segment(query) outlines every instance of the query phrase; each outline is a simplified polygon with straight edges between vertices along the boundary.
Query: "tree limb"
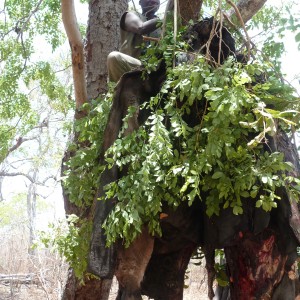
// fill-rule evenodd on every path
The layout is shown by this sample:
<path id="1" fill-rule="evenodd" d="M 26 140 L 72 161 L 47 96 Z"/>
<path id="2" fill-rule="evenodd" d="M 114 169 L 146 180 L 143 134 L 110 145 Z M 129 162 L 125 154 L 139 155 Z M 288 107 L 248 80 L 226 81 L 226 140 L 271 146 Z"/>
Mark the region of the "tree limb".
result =
<path id="1" fill-rule="evenodd" d="M 244 23 L 248 22 L 263 6 L 267 1 L 268 0 L 240 0 L 236 5 L 236 7 L 232 7 L 228 12 L 227 14 L 229 18 L 235 25 L 239 27 L 243 26 L 243 24 L 240 24 L 240 17 L 241 17 Z M 238 9 L 240 15 L 241 16 L 237 16 L 237 12 L 236 8 Z"/>
<path id="2" fill-rule="evenodd" d="M 83 104 L 87 102 L 87 95 L 85 75 L 85 64 L 82 38 L 79 29 L 75 12 L 74 1 L 72 0 L 61 0 L 62 17 L 65 29 L 70 45 L 72 56 L 72 65 L 74 86 L 76 106 L 76 111 L 79 112 Z M 76 120 L 85 115 L 84 113 L 78 114 L 78 112 L 75 116 Z"/>
<path id="3" fill-rule="evenodd" d="M 15 144 L 10 148 L 9 149 L 7 152 L 6 158 L 11 152 L 12 152 L 19 148 L 24 142 L 32 140 L 36 138 L 37 137 L 26 138 L 20 137 L 16 140 L 16 144 Z"/>
<path id="4" fill-rule="evenodd" d="M 30 176 L 27 174 L 20 172 L 10 173 L 4 172 L 0 172 L 0 177 L 5 177 L 3 176 L 8 177 L 23 176 L 27 178 L 29 181 L 33 183 L 34 181 L 34 179 Z"/>

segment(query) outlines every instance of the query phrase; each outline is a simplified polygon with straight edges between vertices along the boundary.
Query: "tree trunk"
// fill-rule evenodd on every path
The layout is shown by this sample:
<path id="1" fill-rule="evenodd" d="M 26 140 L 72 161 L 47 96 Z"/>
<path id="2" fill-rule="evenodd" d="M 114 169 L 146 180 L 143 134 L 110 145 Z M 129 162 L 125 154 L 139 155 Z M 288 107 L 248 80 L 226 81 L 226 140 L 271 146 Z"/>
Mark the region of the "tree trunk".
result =
<path id="1" fill-rule="evenodd" d="M 87 32 L 87 38 L 85 50 L 86 52 L 87 76 L 87 83 L 88 99 L 95 99 L 107 91 L 107 65 L 106 61 L 109 53 L 114 50 L 118 50 L 120 45 L 120 18 L 127 8 L 127 1 L 125 0 L 112 1 L 108 0 L 91 0 L 89 6 L 89 16 Z"/>
<path id="2" fill-rule="evenodd" d="M 182 22 L 183 25 L 187 25 L 190 19 L 191 20 L 198 20 L 200 12 L 202 5 L 203 0 L 196 0 L 190 1 L 182 0 L 178 0 L 179 2 L 179 12 Z"/>
<path id="3" fill-rule="evenodd" d="M 267 1 L 268 0 L 240 0 L 235 7 L 232 1 L 227 0 L 227 2 L 231 4 L 233 6 L 229 12 L 228 11 L 228 16 L 236 26 L 241 27 L 241 25 L 242 27 L 241 20 L 245 23 L 249 21 L 263 6 Z"/>
<path id="4" fill-rule="evenodd" d="M 69 0 L 63 0 L 62 5 L 66 4 L 62 13 L 65 14 L 64 23 L 68 36 L 72 53 L 72 60 L 74 84 L 76 103 L 76 109 L 75 120 L 85 115 L 77 111 L 79 110 L 82 104 L 89 100 L 94 99 L 107 91 L 107 73 L 106 60 L 108 53 L 119 48 L 120 35 L 119 30 L 119 20 L 127 8 L 127 0 L 109 1 L 111 0 L 92 0 L 89 4 L 89 15 L 85 53 L 85 63 L 82 55 L 83 51 L 81 38 L 79 38 L 76 18 L 74 10 L 74 2 Z M 111 279 L 103 280 L 85 278 L 85 285 L 81 285 L 79 281 L 75 278 L 74 272 L 70 268 L 62 300 L 103 300 L 108 299 L 111 283 Z M 69 201 L 67 194 L 63 190 L 64 201 L 66 214 L 75 214 L 79 216 L 87 216 L 92 217 L 92 212 L 81 209 Z M 68 151 L 66 151 L 63 161 L 62 174 L 65 168 L 64 163 L 73 155 Z M 84 74 L 86 68 L 86 79 Z M 70 18 L 74 19 L 71 22 Z"/>
<path id="5" fill-rule="evenodd" d="M 226 13 L 233 23 L 238 27 L 242 27 L 244 23 L 248 22 L 263 6 L 268 0 L 240 0 L 236 5 L 230 0 L 225 0 L 233 7 Z M 189 20 L 197 21 L 202 6 L 203 0 L 188 0 L 190 1 L 182 0 L 169 0 L 166 10 L 174 10 L 174 3 L 177 2 L 179 7 L 179 13 L 183 25 L 187 24 Z"/>
<path id="6" fill-rule="evenodd" d="M 240 239 L 236 246 L 225 248 L 225 253 L 230 276 L 230 284 L 231 300 L 272 299 L 274 287 L 282 280 L 284 274 L 287 255 L 283 255 L 279 249 L 280 241 L 274 232 L 267 229 L 265 231 L 257 235 L 250 233 L 244 234 Z"/>
<path id="7" fill-rule="evenodd" d="M 109 296 L 111 285 L 111 280 L 103 280 L 93 279 L 85 280 L 85 284 L 83 285 L 79 283 L 74 274 L 73 270 L 69 269 L 67 281 L 62 298 L 62 300 L 107 300 Z"/>
<path id="8" fill-rule="evenodd" d="M 91 0 L 89 6 L 89 16 L 86 45 L 85 49 L 86 53 L 87 95 L 88 100 L 94 99 L 107 91 L 107 75 L 106 60 L 108 53 L 119 48 L 119 21 L 122 14 L 127 9 L 127 0 L 114 1 L 106 0 Z M 270 283 L 267 282 L 260 291 L 257 285 L 253 288 L 251 280 L 243 275 L 242 270 L 243 265 L 254 277 L 257 274 L 260 267 L 266 267 L 263 271 L 265 276 L 269 272 L 272 279 L 272 287 L 282 280 L 286 256 L 280 254 L 277 249 L 278 237 L 272 232 L 266 232 L 269 234 L 262 236 L 245 235 L 242 242 L 235 248 L 226 248 L 226 255 L 230 262 L 229 267 L 232 275 L 232 291 L 233 299 L 246 299 L 239 296 L 242 290 L 247 286 L 249 293 L 253 295 L 260 293 L 264 289 L 268 294 Z M 89 279 L 84 286 L 80 286 L 72 271 L 70 270 L 66 289 L 63 298 L 68 300 L 79 299 L 85 299 L 89 300 L 98 299 L 108 299 L 111 280 L 103 280 Z M 247 22 L 262 6 L 267 0 L 241 0 L 237 5 L 233 7 L 229 14 L 232 19 L 237 18 L 236 22 L 237 26 L 242 26 L 240 21 Z M 189 0 L 191 1 L 178 0 L 180 14 L 184 22 L 196 18 L 202 4 L 202 0 Z M 261 251 L 262 257 L 259 256 L 255 262 L 259 263 L 266 259 L 272 264 L 277 265 L 270 271 L 266 265 L 258 265 L 253 267 L 249 262 L 249 258 L 253 258 L 255 251 Z M 76 211 L 77 215 L 83 215 L 79 208 L 74 208 L 65 196 L 65 205 L 67 214 Z M 152 276 L 151 271 L 147 276 Z M 264 278 L 269 279 L 269 277 L 264 276 Z M 87 215 L 91 215 L 89 211 Z"/>

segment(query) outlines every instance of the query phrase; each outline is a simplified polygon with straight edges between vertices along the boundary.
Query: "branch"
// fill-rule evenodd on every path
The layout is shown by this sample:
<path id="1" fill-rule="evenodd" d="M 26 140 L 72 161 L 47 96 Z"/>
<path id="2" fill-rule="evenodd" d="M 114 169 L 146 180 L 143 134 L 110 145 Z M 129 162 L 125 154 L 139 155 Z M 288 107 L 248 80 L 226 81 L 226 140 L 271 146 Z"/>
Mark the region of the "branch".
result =
<path id="1" fill-rule="evenodd" d="M 47 176 L 44 180 L 40 182 L 40 185 L 45 185 L 47 181 L 51 179 L 57 182 L 58 180 L 57 176 L 51 175 L 49 176 Z"/>
<path id="2" fill-rule="evenodd" d="M 250 60 L 250 38 L 246 29 L 244 20 L 241 14 L 241 12 L 237 6 L 230 0 L 226 0 L 226 2 L 230 4 L 233 8 L 235 13 L 238 18 L 239 22 L 243 29 L 247 38 L 246 43 L 248 54 L 248 60 Z M 229 13 L 230 15 L 230 12 Z"/>
<path id="3" fill-rule="evenodd" d="M 18 38 L 20 37 L 28 24 L 32 16 L 38 11 L 41 4 L 42 4 L 43 0 L 40 0 L 37 4 L 35 8 L 34 8 L 32 12 L 31 11 L 27 17 L 27 19 L 23 22 L 22 27 L 23 28 L 18 28 L 18 25 L 17 26 L 16 24 L 16 28 L 18 32 Z M 19 24 L 17 23 L 21 21 L 19 21 L 16 23 Z"/>
<path id="4" fill-rule="evenodd" d="M 35 183 L 37 185 L 41 186 L 45 186 L 46 182 L 51 179 L 52 179 L 57 182 L 58 180 L 57 176 L 51 175 L 47 177 L 42 181 L 39 181 L 34 178 L 31 176 L 25 173 L 21 172 L 13 172 L 9 173 L 4 171 L 0 171 L 0 178 L 3 177 L 1 178 L 7 177 L 11 177 L 22 176 L 28 179 L 31 183 Z"/>
<path id="5" fill-rule="evenodd" d="M 248 22 L 263 6 L 267 1 L 268 0 L 240 0 L 236 5 L 236 6 L 229 10 L 228 14 L 227 14 L 229 18 L 237 27 L 243 26 L 243 24 L 240 24 L 239 19 L 240 21 L 240 17 L 244 23 Z M 239 12 L 240 16 L 237 16 L 237 11 Z"/>
<path id="6" fill-rule="evenodd" d="M 79 29 L 75 12 L 74 1 L 72 0 L 61 0 L 62 17 L 65 29 L 70 45 L 72 56 L 72 65 L 74 86 L 76 106 L 76 111 L 79 112 L 83 104 L 87 102 L 87 95 L 85 75 L 85 66 L 83 46 L 82 38 Z M 74 118 L 78 119 L 86 114 L 83 112 L 80 114 L 76 114 Z"/>
<path id="7" fill-rule="evenodd" d="M 8 151 L 6 157 L 12 152 L 19 148 L 24 142 L 35 139 L 37 137 L 27 138 L 19 137 L 16 142 L 16 144 L 11 147 Z"/>
<path id="8" fill-rule="evenodd" d="M 30 182 L 34 183 L 34 179 L 30 176 L 27 174 L 20 172 L 12 173 L 0 172 L 0 177 L 10 177 L 23 176 L 27 178 Z"/>

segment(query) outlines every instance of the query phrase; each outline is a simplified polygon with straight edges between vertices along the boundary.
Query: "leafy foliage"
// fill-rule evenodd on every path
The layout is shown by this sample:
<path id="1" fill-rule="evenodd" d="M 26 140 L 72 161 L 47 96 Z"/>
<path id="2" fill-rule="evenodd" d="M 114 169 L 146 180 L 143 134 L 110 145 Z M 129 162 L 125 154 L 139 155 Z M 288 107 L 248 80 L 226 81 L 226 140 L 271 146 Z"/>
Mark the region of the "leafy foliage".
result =
<path id="1" fill-rule="evenodd" d="M 166 61 L 168 68 L 166 81 L 159 94 L 141 108 L 150 110 L 151 114 L 145 124 L 130 135 L 125 137 L 120 136 L 106 153 L 107 165 L 99 166 L 99 158 L 103 135 L 110 105 L 110 96 L 85 108 L 90 110 L 89 116 L 80 120 L 75 124 L 75 133 L 78 137 L 78 143 L 70 146 L 72 154 L 68 162 L 64 180 L 64 186 L 69 196 L 70 201 L 81 207 L 89 207 L 94 199 L 101 174 L 104 168 L 116 165 L 125 174 L 120 179 L 106 187 L 106 197 L 99 202 L 116 196 L 119 201 L 103 225 L 110 243 L 121 237 L 128 246 L 141 230 L 142 225 L 146 223 L 152 234 L 160 234 L 159 216 L 163 203 L 175 208 L 183 201 L 187 201 L 191 206 L 194 201 L 205 201 L 208 215 L 219 214 L 219 210 L 230 206 L 234 214 L 243 214 L 243 201 L 253 201 L 256 206 L 268 211 L 275 207 L 280 199 L 276 193 L 278 187 L 284 186 L 294 192 L 294 188 L 299 188 L 299 181 L 294 178 L 286 177 L 284 173 L 293 167 L 285 162 L 282 154 L 276 152 L 270 153 L 268 147 L 268 137 L 276 134 L 279 125 L 288 132 L 299 126 L 299 99 L 295 97 L 293 89 L 281 82 L 279 74 L 280 66 L 279 59 L 283 49 L 282 44 L 267 40 L 262 48 L 265 54 L 273 58 L 273 61 L 263 62 L 254 61 L 248 65 L 242 65 L 230 60 L 218 69 L 212 68 L 201 55 L 197 55 L 192 63 L 185 63 L 172 67 L 174 62 L 187 48 L 178 37 L 176 44 L 171 29 L 168 33 L 158 47 L 150 47 L 145 57 L 146 69 L 145 75 L 155 69 L 162 59 Z M 88 222 L 70 222 L 70 228 L 66 235 L 60 233 L 55 241 L 61 251 L 76 270 L 76 274 L 80 277 L 86 266 L 85 262 L 88 236 Z M 222 266 L 218 266 L 219 278 L 226 284 Z M 85 250 L 79 253 L 81 242 Z M 123 130 L 127 127 L 125 117 Z M 129 115 L 135 112 L 130 108 Z M 49 91 L 46 84 L 45 91 Z"/>
<path id="2" fill-rule="evenodd" d="M 88 116 L 80 119 L 76 121 L 74 128 L 77 140 L 68 146 L 71 154 L 70 158 L 66 163 L 66 170 L 64 176 L 63 185 L 71 203 L 75 203 L 79 207 L 87 207 L 91 205 L 94 199 L 100 175 L 104 168 L 104 166 L 99 165 L 99 157 L 103 139 L 103 134 L 106 124 L 111 104 L 111 94 L 108 93 L 105 98 L 98 101 L 94 101 L 90 104 L 86 104 L 83 108 L 89 112 Z"/>
<path id="3" fill-rule="evenodd" d="M 103 132 L 105 128 L 111 104 L 111 95 L 109 92 L 104 99 L 94 100 L 91 104 L 87 104 L 82 108 L 89 112 L 87 117 L 77 120 L 74 126 L 74 130 L 77 137 L 76 142 L 71 143 L 68 148 L 71 154 L 71 156 L 67 162 L 63 180 L 63 184 L 65 191 L 68 195 L 69 201 L 79 207 L 84 208 L 88 207 L 93 203 L 99 182 L 100 175 L 104 168 L 104 166 L 99 165 L 99 152 L 102 146 Z M 60 224 L 50 226 L 51 232 L 42 232 L 40 235 L 41 242 L 47 247 L 58 250 L 61 255 L 65 257 L 67 261 L 74 270 L 76 277 L 82 280 L 84 279 L 87 263 L 87 257 L 92 226 L 91 220 L 81 218 L 71 214 L 68 218 L 68 223 L 63 226 Z"/>
<path id="4" fill-rule="evenodd" d="M 300 49 L 299 43 L 300 39 L 300 35 L 299 10 L 295 2 L 287 1 L 282 3 L 280 8 L 266 5 L 253 17 L 249 23 L 248 28 L 251 32 L 253 29 L 257 37 L 252 41 L 256 40 L 256 44 L 261 44 L 259 55 L 263 55 L 265 61 L 272 60 L 274 71 L 280 73 L 281 67 L 281 55 L 287 50 L 286 46 L 290 47 L 292 43 L 284 43 L 284 37 L 286 38 L 287 34 L 294 33 L 296 43 L 298 43 L 298 49 Z M 257 35 L 257 30 L 261 30 L 260 34 Z"/>
<path id="5" fill-rule="evenodd" d="M 276 66 L 276 55 L 273 65 L 271 61 L 263 62 L 255 61 L 247 65 L 241 65 L 229 59 L 219 68 L 212 68 L 201 55 L 196 55 L 193 62 L 180 64 L 173 68 L 174 61 L 187 50 L 185 45 L 178 37 L 176 44 L 171 29 L 157 47 L 150 47 L 144 59 L 146 66 L 145 77 L 163 58 L 168 67 L 167 78 L 159 94 L 141 108 L 150 110 L 151 114 L 145 124 L 128 136 L 117 139 L 106 154 L 107 165 L 99 167 L 96 163 L 102 141 L 101 133 L 95 129 L 103 120 L 103 115 L 92 114 L 86 119 L 82 120 L 77 130 L 82 136 L 82 141 L 89 141 L 88 145 L 79 149 L 74 145 L 74 155 L 69 162 L 70 172 L 67 173 L 66 184 L 73 202 L 80 206 L 90 205 L 95 193 L 101 171 L 116 164 L 120 171 L 127 170 L 121 178 L 107 186 L 106 199 L 116 197 L 118 202 L 104 224 L 109 244 L 121 237 L 128 246 L 141 230 L 142 224 L 147 224 L 152 234 L 160 234 L 159 216 L 164 202 L 175 208 L 183 201 L 188 201 L 189 205 L 196 201 L 204 201 L 209 215 L 218 214 L 221 208 L 231 207 L 234 214 L 243 214 L 243 201 L 254 201 L 256 206 L 268 211 L 275 207 L 280 199 L 276 192 L 278 187 L 283 186 L 295 192 L 300 183 L 296 178 L 285 177 L 285 172 L 291 170 L 292 166 L 284 160 L 283 154 L 277 152 L 269 153 L 268 137 L 275 135 L 280 125 L 288 133 L 299 127 L 299 99 L 294 96 L 294 90 L 289 86 L 284 84 L 274 70 Z M 104 129 L 106 119 L 100 126 Z M 125 117 L 123 131 L 127 125 Z M 267 52 L 274 57 L 274 51 Z M 135 112 L 130 108 L 129 115 Z"/>
<path id="6" fill-rule="evenodd" d="M 272 77 L 266 82 L 255 84 L 256 77 L 264 69 L 266 73 L 269 66 L 256 63 L 244 66 L 229 60 L 220 68 L 214 69 L 199 55 L 192 63 L 179 65 L 168 69 L 168 77 L 160 92 L 147 107 L 152 112 L 146 123 L 130 135 L 117 140 L 107 152 L 107 162 L 111 168 L 115 163 L 121 171 L 125 167 L 127 172 L 117 181 L 110 184 L 107 188 L 107 198 L 114 197 L 118 199 L 117 205 L 104 224 L 109 241 L 113 242 L 119 237 L 125 238 L 127 245 L 136 237 L 143 223 L 147 223 L 152 233 L 160 234 L 159 217 L 164 201 L 175 208 L 182 201 L 188 201 L 190 206 L 194 201 L 205 201 L 208 215 L 218 214 L 221 208 L 232 207 L 234 215 L 243 213 L 242 200 L 256 201 L 256 206 L 268 211 L 277 206 L 276 202 L 279 198 L 276 194 L 277 187 L 286 185 L 284 171 L 290 170 L 292 166 L 284 161 L 283 154 L 275 152 L 271 154 L 265 146 L 269 135 L 274 135 L 279 125 L 284 127 L 287 131 L 291 130 L 291 125 L 299 126 L 298 100 L 294 97 L 291 90 Z"/>
<path id="7" fill-rule="evenodd" d="M 54 70 L 56 66 L 49 63 L 39 62 L 36 56 L 37 45 L 44 47 L 43 54 L 51 53 L 61 45 L 63 41 L 63 35 L 60 29 L 60 1 L 54 0 L 40 1 L 36 0 L 32 1 L 16 1 L 10 0 L 4 2 L 3 7 L 0 11 L 0 63 L 0 130 L 1 134 L 0 143 L 0 162 L 5 158 L 15 136 L 24 136 L 40 122 L 39 116 L 31 100 L 32 85 L 41 83 L 41 92 L 48 96 L 50 101 L 50 105 L 59 112 L 66 114 L 71 107 L 68 97 L 69 91 L 58 79 Z"/>
<path id="8" fill-rule="evenodd" d="M 92 226 L 91 222 L 84 219 L 80 219 L 74 215 L 69 215 L 66 223 L 62 221 L 57 224 L 49 224 L 49 231 L 44 231 L 40 232 L 40 241 L 48 248 L 52 248 L 52 250 L 57 250 L 66 260 L 70 265 L 74 271 L 76 277 L 82 280 L 84 276 L 84 272 L 87 266 L 87 256 L 89 248 L 89 242 L 91 234 Z M 38 243 L 34 246 L 37 247 Z"/>

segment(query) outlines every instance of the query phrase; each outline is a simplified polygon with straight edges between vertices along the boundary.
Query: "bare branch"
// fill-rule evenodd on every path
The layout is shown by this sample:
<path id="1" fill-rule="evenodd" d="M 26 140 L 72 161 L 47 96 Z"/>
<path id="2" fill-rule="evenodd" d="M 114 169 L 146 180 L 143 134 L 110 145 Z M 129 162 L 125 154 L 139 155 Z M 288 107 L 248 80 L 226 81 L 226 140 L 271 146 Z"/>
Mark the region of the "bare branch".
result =
<path id="1" fill-rule="evenodd" d="M 28 179 L 31 183 L 35 183 L 37 185 L 41 186 L 45 186 L 46 182 L 51 179 L 55 180 L 53 181 L 58 181 L 58 178 L 56 177 L 57 176 L 51 175 L 47 177 L 42 181 L 38 181 L 31 176 L 25 173 L 21 172 L 13 172 L 9 173 L 4 171 L 0 171 L 0 179 L 4 177 L 13 177 L 22 176 Z"/>
<path id="2" fill-rule="evenodd" d="M 22 176 L 26 178 L 31 182 L 33 183 L 34 181 L 34 179 L 30 176 L 27 174 L 20 172 L 10 173 L 4 172 L 0 172 L 0 177 L 11 177 Z"/>
<path id="3" fill-rule="evenodd" d="M 75 12 L 74 1 L 72 0 L 62 0 L 61 3 L 62 13 L 62 17 L 66 33 L 68 37 L 71 49 L 72 55 L 72 63 L 74 86 L 76 105 L 76 110 L 79 111 L 83 104 L 87 102 L 87 94 L 85 76 L 85 64 L 82 38 L 79 29 Z M 77 114 L 74 118 L 80 118 L 81 116 Z"/>
<path id="4" fill-rule="evenodd" d="M 236 8 L 234 4 L 233 8 L 228 12 L 229 19 L 236 25 L 240 27 L 242 24 L 239 23 L 240 19 L 242 19 L 244 23 L 247 23 L 263 6 L 267 1 L 268 0 L 241 0 L 237 3 Z M 237 11 L 239 12 L 240 16 L 237 16 Z"/>
<path id="5" fill-rule="evenodd" d="M 16 142 L 16 144 L 11 147 L 8 151 L 6 157 L 12 152 L 19 148 L 24 142 L 35 139 L 36 137 L 27 138 L 19 137 Z"/>
<path id="6" fill-rule="evenodd" d="M 47 181 L 51 179 L 55 181 L 59 181 L 58 180 L 57 176 L 51 175 L 47 177 L 41 182 L 41 185 L 45 185 Z"/>

